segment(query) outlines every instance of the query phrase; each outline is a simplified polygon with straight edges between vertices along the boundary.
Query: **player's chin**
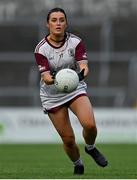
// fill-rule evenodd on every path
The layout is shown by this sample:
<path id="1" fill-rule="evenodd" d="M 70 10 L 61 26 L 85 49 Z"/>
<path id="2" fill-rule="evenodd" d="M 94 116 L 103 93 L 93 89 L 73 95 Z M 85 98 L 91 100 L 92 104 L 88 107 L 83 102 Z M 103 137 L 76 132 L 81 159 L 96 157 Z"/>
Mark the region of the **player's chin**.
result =
<path id="1" fill-rule="evenodd" d="M 64 31 L 60 31 L 62 30 L 58 31 L 60 30 L 54 32 L 55 35 L 60 35 L 64 34 Z"/>

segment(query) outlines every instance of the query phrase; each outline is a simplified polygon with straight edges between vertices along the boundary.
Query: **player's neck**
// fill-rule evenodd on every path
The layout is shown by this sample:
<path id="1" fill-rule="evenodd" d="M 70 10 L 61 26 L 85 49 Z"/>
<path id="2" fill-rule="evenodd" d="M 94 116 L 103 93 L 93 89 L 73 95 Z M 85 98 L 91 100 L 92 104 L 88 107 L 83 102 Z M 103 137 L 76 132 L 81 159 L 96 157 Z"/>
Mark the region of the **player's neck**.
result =
<path id="1" fill-rule="evenodd" d="M 65 36 L 64 35 L 62 36 L 57 36 L 49 35 L 48 40 L 49 40 L 56 43 L 60 43 L 64 42 Z"/>

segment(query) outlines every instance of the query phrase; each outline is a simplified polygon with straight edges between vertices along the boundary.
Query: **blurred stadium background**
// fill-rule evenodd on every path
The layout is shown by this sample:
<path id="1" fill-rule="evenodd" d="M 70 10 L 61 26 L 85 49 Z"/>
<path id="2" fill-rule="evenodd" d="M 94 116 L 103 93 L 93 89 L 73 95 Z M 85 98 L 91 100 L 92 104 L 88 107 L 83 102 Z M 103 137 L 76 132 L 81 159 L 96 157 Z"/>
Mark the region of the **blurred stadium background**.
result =
<path id="1" fill-rule="evenodd" d="M 59 6 L 64 8 L 68 14 L 69 18 L 69 30 L 79 35 L 85 41 L 88 51 L 89 63 L 91 70 L 90 78 L 88 78 L 89 94 L 92 98 L 94 106 L 98 107 L 102 107 L 106 106 L 111 107 L 135 107 L 137 102 L 137 80 L 136 76 L 137 70 L 137 38 L 136 34 L 137 30 L 137 25 L 136 21 L 137 15 L 137 4 L 136 0 L 80 0 L 76 1 L 72 0 L 61 0 L 57 1 L 53 0 L 28 0 L 21 1 L 15 0 L 0 0 L 0 38 L 1 42 L 0 51 L 0 74 L 1 72 L 0 81 L 1 86 L 0 93 L 0 106 L 36 106 L 36 107 L 40 106 L 39 97 L 39 89 L 38 84 L 39 78 L 33 55 L 34 48 L 37 43 L 46 33 L 46 29 L 45 25 L 46 21 L 46 15 L 48 10 L 54 7 Z"/>
<path id="2" fill-rule="evenodd" d="M 46 23 L 46 17 L 47 13 L 50 9 L 58 6 L 64 8 L 68 15 L 69 27 L 69 31 L 78 35 L 84 40 L 88 51 L 88 55 L 90 70 L 90 74 L 87 80 L 88 86 L 88 93 L 94 107 L 99 129 L 99 136 L 97 140 L 100 143 L 137 143 L 137 34 L 137 0 L 47 0 L 0 0 L 0 89 L 0 144 L 13 143 L 52 143 L 61 142 L 49 121 L 47 117 L 43 115 L 39 95 L 39 75 L 33 54 L 36 44 L 47 34 Z M 81 130 L 77 121 L 71 113 L 73 123 L 79 143 L 83 142 L 81 136 Z M 132 149 L 136 150 L 136 146 Z M 2 177 L 5 178 L 4 174 Z"/>

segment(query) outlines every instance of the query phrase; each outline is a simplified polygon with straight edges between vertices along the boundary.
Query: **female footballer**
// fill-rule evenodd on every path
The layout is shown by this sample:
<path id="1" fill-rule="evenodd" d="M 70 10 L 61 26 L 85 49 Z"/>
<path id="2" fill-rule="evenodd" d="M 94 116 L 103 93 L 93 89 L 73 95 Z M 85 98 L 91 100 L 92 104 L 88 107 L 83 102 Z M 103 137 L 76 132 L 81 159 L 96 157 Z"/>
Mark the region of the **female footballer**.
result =
<path id="1" fill-rule="evenodd" d="M 74 165 L 74 174 L 79 175 L 84 174 L 84 165 L 82 161 L 80 156 L 80 152 L 75 140 L 75 136 L 70 122 L 68 110 L 69 109 L 76 115 L 80 123 L 83 128 L 83 137 L 85 141 L 85 152 L 92 157 L 99 166 L 103 167 L 107 166 L 108 162 L 95 146 L 95 142 L 97 134 L 97 129 L 92 107 L 92 106 L 86 92 L 87 86 L 83 79 L 88 75 L 89 70 L 88 67 L 88 61 L 86 52 L 85 47 L 81 39 L 75 35 L 70 33 L 66 32 L 67 24 L 68 26 L 67 18 L 66 14 L 64 10 L 60 8 L 55 8 L 50 10 L 47 16 L 47 26 L 49 33 L 46 37 L 39 42 L 35 49 L 35 56 L 38 67 L 41 74 L 40 91 L 40 96 L 44 112 L 47 113 L 55 128 L 59 134 L 63 142 L 64 149 L 67 154 Z M 54 84 L 55 73 L 64 68 L 69 68 L 74 70 L 78 73 L 79 79 L 79 84 L 76 90 L 75 90 L 70 93 L 62 93 L 58 92 Z"/>

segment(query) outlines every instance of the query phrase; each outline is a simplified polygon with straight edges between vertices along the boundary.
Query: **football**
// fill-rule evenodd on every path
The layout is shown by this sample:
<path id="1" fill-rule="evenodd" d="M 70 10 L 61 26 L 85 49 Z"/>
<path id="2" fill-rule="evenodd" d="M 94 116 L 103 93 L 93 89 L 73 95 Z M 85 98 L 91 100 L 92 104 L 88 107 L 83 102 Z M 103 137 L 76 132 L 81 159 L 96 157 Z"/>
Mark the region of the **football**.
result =
<path id="1" fill-rule="evenodd" d="M 55 85 L 58 91 L 61 92 L 67 92 L 65 93 L 71 92 L 77 88 L 79 82 L 79 78 L 77 74 L 74 70 L 66 68 L 64 69 L 60 69 L 62 70 L 58 71 L 55 77 Z"/>

